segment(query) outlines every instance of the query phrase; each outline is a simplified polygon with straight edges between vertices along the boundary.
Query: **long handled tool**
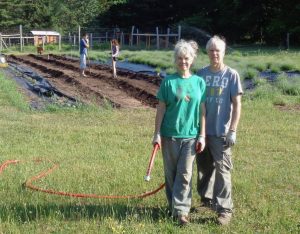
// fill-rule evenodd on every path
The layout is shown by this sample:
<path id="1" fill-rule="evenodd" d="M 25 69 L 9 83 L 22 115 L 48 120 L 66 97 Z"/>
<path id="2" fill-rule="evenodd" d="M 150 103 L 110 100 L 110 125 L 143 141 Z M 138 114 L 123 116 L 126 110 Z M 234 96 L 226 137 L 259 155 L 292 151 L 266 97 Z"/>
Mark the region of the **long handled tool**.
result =
<path id="1" fill-rule="evenodd" d="M 90 76 L 91 74 L 91 66 L 90 59 L 88 53 L 87 54 L 87 61 L 89 72 Z"/>
<path id="2" fill-rule="evenodd" d="M 149 180 L 150 182 L 151 176 L 150 177 L 151 173 L 154 163 L 154 160 L 157 152 L 159 148 L 159 144 L 156 143 L 153 148 L 153 149 L 150 159 L 146 174 L 144 178 L 144 180 L 148 182 Z"/>

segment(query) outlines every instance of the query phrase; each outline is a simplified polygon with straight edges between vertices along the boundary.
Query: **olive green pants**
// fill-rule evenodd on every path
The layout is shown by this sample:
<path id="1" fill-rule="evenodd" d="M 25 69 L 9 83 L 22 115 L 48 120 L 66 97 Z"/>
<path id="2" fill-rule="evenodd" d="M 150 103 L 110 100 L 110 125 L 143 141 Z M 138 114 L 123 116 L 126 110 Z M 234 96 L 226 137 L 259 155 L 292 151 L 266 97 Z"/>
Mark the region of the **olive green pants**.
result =
<path id="1" fill-rule="evenodd" d="M 214 209 L 219 213 L 226 212 L 232 212 L 233 207 L 232 196 L 231 170 L 233 167 L 231 157 L 231 148 L 227 146 L 225 141 L 225 137 L 207 136 L 206 148 L 203 152 L 196 157 L 197 171 L 198 176 L 197 181 L 197 190 L 202 200 L 206 200 L 208 199 L 212 200 L 212 204 Z"/>
<path id="2" fill-rule="evenodd" d="M 195 150 L 195 146 L 196 140 L 193 138 L 180 138 L 162 137 L 162 151 L 164 166 L 165 179 L 167 200 L 173 216 L 183 215 L 187 215 L 190 211 L 191 204 L 192 198 L 192 184 L 193 164 L 196 154 Z"/>

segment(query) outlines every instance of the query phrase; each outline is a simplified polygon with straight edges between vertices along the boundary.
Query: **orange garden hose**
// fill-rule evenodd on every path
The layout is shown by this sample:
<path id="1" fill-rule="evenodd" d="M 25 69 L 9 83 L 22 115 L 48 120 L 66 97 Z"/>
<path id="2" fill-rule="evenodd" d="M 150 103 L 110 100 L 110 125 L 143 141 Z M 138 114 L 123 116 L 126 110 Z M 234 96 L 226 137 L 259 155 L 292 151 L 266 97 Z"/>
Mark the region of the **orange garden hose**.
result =
<path id="1" fill-rule="evenodd" d="M 159 148 L 159 144 L 155 143 L 157 144 L 154 144 L 152 153 L 150 159 L 146 174 L 144 178 L 145 181 L 150 181 L 151 177 L 151 172 L 154 164 L 154 160 L 158 150 L 159 150 L 160 146 Z"/>
<path id="2" fill-rule="evenodd" d="M 42 159 L 37 159 L 36 162 L 47 161 L 53 164 L 54 165 L 50 168 L 46 170 L 39 173 L 39 174 L 28 179 L 24 184 L 25 187 L 35 191 L 63 196 L 82 198 L 95 198 L 102 199 L 100 198 L 111 199 L 123 199 L 144 198 L 153 195 L 160 191 L 164 187 L 164 183 L 162 184 L 157 188 L 151 191 L 148 191 L 140 194 L 126 195 L 102 195 L 92 194 L 72 193 L 68 192 L 58 191 L 51 189 L 44 189 L 36 186 L 32 184 L 33 182 L 45 177 L 56 169 L 57 169 L 59 165 L 50 160 Z M 0 173 L 2 173 L 4 169 L 10 165 L 11 164 L 16 164 L 22 162 L 21 160 L 7 160 L 1 165 L 0 166 Z"/>

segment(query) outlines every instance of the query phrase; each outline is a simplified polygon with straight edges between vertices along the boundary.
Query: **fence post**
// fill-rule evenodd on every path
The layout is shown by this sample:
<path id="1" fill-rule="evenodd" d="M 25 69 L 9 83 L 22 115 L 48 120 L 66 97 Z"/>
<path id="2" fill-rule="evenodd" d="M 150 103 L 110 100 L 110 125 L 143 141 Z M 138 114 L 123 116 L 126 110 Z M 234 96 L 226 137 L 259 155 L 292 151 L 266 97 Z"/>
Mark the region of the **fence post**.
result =
<path id="1" fill-rule="evenodd" d="M 139 30 L 137 29 L 136 41 L 136 45 L 139 46 L 139 36 L 138 33 L 139 35 Z"/>
<path id="2" fill-rule="evenodd" d="M 59 51 L 61 51 L 61 34 L 59 34 Z"/>
<path id="3" fill-rule="evenodd" d="M 179 24 L 178 29 L 178 42 L 181 38 L 181 26 Z"/>
<path id="4" fill-rule="evenodd" d="M 286 43 L 287 50 L 289 50 L 289 45 L 290 43 L 289 42 L 290 34 L 288 33 L 287 32 Z"/>
<path id="5" fill-rule="evenodd" d="M 81 32 L 81 28 L 79 25 L 78 32 L 78 40 L 79 50 L 79 54 L 80 52 L 80 43 L 81 37 L 80 36 Z"/>
<path id="6" fill-rule="evenodd" d="M 23 41 L 22 36 L 22 25 L 19 26 L 20 34 L 20 49 L 21 53 L 23 50 L 23 46 L 22 39 Z"/>
<path id="7" fill-rule="evenodd" d="M 93 45 L 93 35 L 94 34 L 90 33 L 90 49 L 92 49 Z"/>
<path id="8" fill-rule="evenodd" d="M 130 45 L 133 46 L 133 39 L 134 27 L 136 26 L 132 26 L 131 34 L 130 39 Z"/>
<path id="9" fill-rule="evenodd" d="M 169 40 L 170 28 L 167 28 L 167 33 L 166 44 L 166 48 L 170 47 L 169 46 Z"/>
<path id="10" fill-rule="evenodd" d="M 157 49 L 159 49 L 159 31 L 157 26 L 156 29 L 156 35 L 157 45 Z"/>
<path id="11" fill-rule="evenodd" d="M 0 32 L 0 52 L 1 52 L 3 48 L 2 41 L 2 34 Z"/>
<path id="12" fill-rule="evenodd" d="M 122 30 L 121 34 L 120 39 L 121 46 L 124 45 L 124 34 Z"/>
<path id="13" fill-rule="evenodd" d="M 75 50 L 76 42 L 76 35 L 74 33 L 73 44 Z"/>
<path id="14" fill-rule="evenodd" d="M 69 31 L 68 35 L 69 39 L 69 44 L 73 44 L 72 43 L 71 33 Z"/>

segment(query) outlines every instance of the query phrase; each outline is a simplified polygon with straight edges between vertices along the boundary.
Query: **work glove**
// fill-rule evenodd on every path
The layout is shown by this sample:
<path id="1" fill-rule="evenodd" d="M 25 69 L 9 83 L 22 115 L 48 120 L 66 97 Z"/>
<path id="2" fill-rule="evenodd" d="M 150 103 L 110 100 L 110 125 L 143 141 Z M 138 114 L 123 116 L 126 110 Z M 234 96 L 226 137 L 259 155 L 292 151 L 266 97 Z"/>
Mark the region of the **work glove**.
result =
<path id="1" fill-rule="evenodd" d="M 226 136 L 226 144 L 231 147 L 232 146 L 236 143 L 236 132 L 231 130 L 230 129 Z"/>
<path id="2" fill-rule="evenodd" d="M 204 149 L 206 144 L 205 141 L 205 137 L 203 136 L 199 136 L 196 143 L 196 153 L 201 153 Z"/>
<path id="3" fill-rule="evenodd" d="M 154 134 L 152 142 L 153 145 L 158 144 L 160 148 L 161 146 L 161 138 L 160 133 L 155 133 L 157 134 Z"/>

